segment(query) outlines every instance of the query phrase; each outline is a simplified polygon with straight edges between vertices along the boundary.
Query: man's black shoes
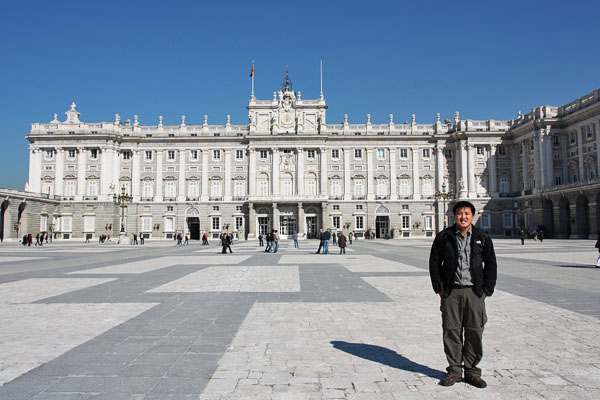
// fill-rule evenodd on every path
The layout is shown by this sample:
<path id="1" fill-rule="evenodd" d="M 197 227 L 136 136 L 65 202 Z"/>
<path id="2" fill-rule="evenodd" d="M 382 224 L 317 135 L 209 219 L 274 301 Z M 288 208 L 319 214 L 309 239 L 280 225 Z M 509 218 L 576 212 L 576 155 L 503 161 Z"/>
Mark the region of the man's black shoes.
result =
<path id="1" fill-rule="evenodd" d="M 462 378 L 454 375 L 448 374 L 445 378 L 440 381 L 439 383 L 441 386 L 448 387 L 453 385 L 458 382 L 462 381 Z"/>
<path id="2" fill-rule="evenodd" d="M 487 387 L 487 385 L 485 381 L 480 377 L 472 376 L 465 376 L 464 381 L 466 383 L 478 388 L 482 389 Z"/>

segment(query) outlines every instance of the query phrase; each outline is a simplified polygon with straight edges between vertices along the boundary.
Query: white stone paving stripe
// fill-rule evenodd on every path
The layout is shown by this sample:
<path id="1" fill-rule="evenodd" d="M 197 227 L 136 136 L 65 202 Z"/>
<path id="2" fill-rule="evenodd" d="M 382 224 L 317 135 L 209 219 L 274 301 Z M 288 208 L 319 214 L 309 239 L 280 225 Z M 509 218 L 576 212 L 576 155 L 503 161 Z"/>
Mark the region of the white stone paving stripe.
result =
<path id="1" fill-rule="evenodd" d="M 127 303 L 111 304 L 95 303 L 97 304 L 30 304 L 10 305 L 0 304 L 0 353 L 2 357 L 0 363 L 0 386 L 31 370 L 50 361 L 79 345 L 128 320 L 153 307 L 153 303 L 140 304 L 136 303 Z"/>
<path id="2" fill-rule="evenodd" d="M 231 266 L 209 267 L 150 290 L 147 292 L 275 292 L 300 292 L 299 270 L 297 266 L 283 265 L 269 266 Z"/>
<path id="3" fill-rule="evenodd" d="M 145 260 L 109 266 L 70 272 L 70 274 L 139 274 L 177 265 L 183 264 L 188 265 L 221 265 L 241 263 L 251 256 L 224 255 L 204 256 L 175 256 L 163 257 L 151 260 Z"/>
<path id="4" fill-rule="evenodd" d="M 38 260 L 47 259 L 50 257 L 25 257 L 27 256 L 22 257 L 6 256 L 1 256 L 0 259 L 0 263 L 6 263 L 22 261 L 27 261 Z"/>
<path id="5" fill-rule="evenodd" d="M 412 266 L 402 263 L 393 261 L 370 255 L 342 255 L 329 253 L 325 255 L 321 254 L 289 255 L 282 255 L 278 264 L 324 264 L 337 263 L 342 265 L 352 272 L 422 272 L 423 269 Z"/>
<path id="6" fill-rule="evenodd" d="M 47 298 L 56 296 L 108 282 L 115 280 L 117 278 L 32 278 L 28 279 L 0 284 L 0 303 L 5 304 L 9 304 L 30 303 Z"/>
<path id="7" fill-rule="evenodd" d="M 599 255 L 597 251 L 593 250 L 579 250 L 576 252 L 565 251 L 559 252 L 519 253 L 516 252 L 512 253 L 505 253 L 497 254 L 497 257 L 507 257 L 516 258 L 524 260 L 529 260 L 546 261 L 553 265 L 562 264 L 573 264 L 594 265 Z"/>

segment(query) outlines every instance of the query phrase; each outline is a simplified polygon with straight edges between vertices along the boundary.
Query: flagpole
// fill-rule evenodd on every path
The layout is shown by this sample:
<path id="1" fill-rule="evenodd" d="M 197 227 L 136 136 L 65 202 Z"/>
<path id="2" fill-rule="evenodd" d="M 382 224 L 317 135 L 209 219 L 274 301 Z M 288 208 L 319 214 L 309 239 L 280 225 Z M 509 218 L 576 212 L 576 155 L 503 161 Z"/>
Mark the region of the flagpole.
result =
<path id="1" fill-rule="evenodd" d="M 320 61 L 320 94 L 321 100 L 323 97 L 323 67 L 322 58 Z"/>
<path id="2" fill-rule="evenodd" d="M 254 98 L 254 59 L 252 62 L 252 83 L 251 98 Z"/>

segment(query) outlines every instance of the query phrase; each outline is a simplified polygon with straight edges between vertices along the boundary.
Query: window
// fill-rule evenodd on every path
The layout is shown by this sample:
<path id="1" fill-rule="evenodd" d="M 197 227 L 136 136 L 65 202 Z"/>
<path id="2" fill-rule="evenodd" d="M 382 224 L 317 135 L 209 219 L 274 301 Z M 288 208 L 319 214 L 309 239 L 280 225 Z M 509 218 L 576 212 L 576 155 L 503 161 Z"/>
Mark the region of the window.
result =
<path id="1" fill-rule="evenodd" d="M 152 230 L 152 217 L 150 216 L 144 216 L 140 219 L 142 219 L 142 231 L 145 232 L 151 232 Z"/>
<path id="2" fill-rule="evenodd" d="M 407 159 L 408 157 L 408 149 L 400 149 L 400 150 L 399 154 L 401 159 Z"/>
<path id="3" fill-rule="evenodd" d="M 98 191 L 97 188 L 98 184 L 97 180 L 88 180 L 87 191 L 87 196 L 97 196 Z"/>
<path id="4" fill-rule="evenodd" d="M 355 216 L 355 225 L 356 229 L 361 230 L 365 229 L 364 228 L 364 217 L 362 216 Z"/>
<path id="5" fill-rule="evenodd" d="M 164 221 L 164 231 L 167 232 L 173 232 L 174 230 L 174 218 L 172 217 L 166 217 Z"/>
<path id="6" fill-rule="evenodd" d="M 238 212 L 242 212 L 243 210 L 243 206 L 236 206 L 236 211 Z"/>
<path id="7" fill-rule="evenodd" d="M 558 135 L 554 135 L 553 138 L 553 144 L 555 147 L 559 147 L 560 145 L 560 137 Z"/>
<path id="8" fill-rule="evenodd" d="M 198 181 L 194 180 L 188 182 L 188 196 L 191 197 L 198 197 L 199 195 L 199 185 Z"/>
<path id="9" fill-rule="evenodd" d="M 191 150 L 190 153 L 190 161 L 197 161 L 198 159 L 198 151 L 196 150 Z"/>
<path id="10" fill-rule="evenodd" d="M 422 192 L 424 196 L 433 196 L 433 183 L 432 179 L 424 179 L 422 182 Z"/>
<path id="11" fill-rule="evenodd" d="M 168 161 L 174 161 L 175 159 L 175 152 L 174 150 L 171 150 L 167 151 L 167 157 Z"/>
<path id="12" fill-rule="evenodd" d="M 87 215 L 85 216 L 84 217 L 84 232 L 94 232 L 95 230 L 95 216 L 91 216 Z"/>
<path id="13" fill-rule="evenodd" d="M 593 135 L 592 128 L 591 126 L 587 126 L 586 129 L 586 137 L 588 138 L 592 138 Z"/>
<path id="14" fill-rule="evenodd" d="M 450 149 L 444 149 L 444 154 L 447 160 L 448 159 L 452 159 L 452 150 Z"/>
<path id="15" fill-rule="evenodd" d="M 555 184 L 558 185 L 562 185 L 562 176 L 555 176 Z"/>
<path id="16" fill-rule="evenodd" d="M 167 212 L 171 212 L 175 209 L 174 208 L 173 206 L 167 206 Z"/>
<path id="17" fill-rule="evenodd" d="M 340 208 L 339 205 L 333 205 L 333 210 L 335 211 L 339 211 Z"/>
<path id="18" fill-rule="evenodd" d="M 72 216 L 62 216 L 62 232 L 71 232 L 72 230 Z"/>
<path id="19" fill-rule="evenodd" d="M 176 182 L 174 181 L 167 181 L 165 184 L 165 197 L 170 198 L 174 198 L 176 195 Z"/>
<path id="20" fill-rule="evenodd" d="M 411 195 L 410 194 L 410 180 L 408 179 L 401 179 L 400 182 L 400 195 L 405 196 Z"/>
<path id="21" fill-rule="evenodd" d="M 331 158 L 334 159 L 339 159 L 339 149 L 332 149 L 331 152 Z"/>
<path id="22" fill-rule="evenodd" d="M 477 178 L 477 193 L 483 195 L 487 194 L 488 188 L 487 181 L 487 177 L 485 176 L 480 176 L 478 177 Z"/>
<path id="23" fill-rule="evenodd" d="M 67 158 L 71 160 L 75 159 L 76 155 L 76 153 L 75 149 L 71 149 L 67 150 Z"/>
<path id="24" fill-rule="evenodd" d="M 212 210 L 214 211 L 218 211 L 220 210 L 220 206 L 212 206 Z"/>
<path id="25" fill-rule="evenodd" d="M 334 196 L 341 196 L 341 181 L 336 179 L 331 181 L 331 195 Z"/>
<path id="26" fill-rule="evenodd" d="M 145 151 L 144 153 L 144 157 L 145 161 L 151 161 L 152 159 L 152 151 Z"/>
<path id="27" fill-rule="evenodd" d="M 212 230 L 215 231 L 219 231 L 220 229 L 220 217 L 212 217 Z"/>
<path id="28" fill-rule="evenodd" d="M 45 160 L 52 160 L 54 155 L 54 150 L 46 150 L 45 153 Z"/>
<path id="29" fill-rule="evenodd" d="M 307 150 L 307 158 L 311 159 L 315 159 L 315 150 Z"/>
<path id="30" fill-rule="evenodd" d="M 307 181 L 307 191 L 309 196 L 315 196 L 317 195 L 316 184 L 316 180 L 312 179 Z"/>
<path id="31" fill-rule="evenodd" d="M 42 232 L 46 232 L 48 229 L 48 216 L 46 215 L 41 215 L 40 220 L 40 231 Z"/>
<path id="32" fill-rule="evenodd" d="M 407 204 L 402 204 L 402 210 L 409 210 L 409 205 Z"/>
<path id="33" fill-rule="evenodd" d="M 403 215 L 402 218 L 402 229 L 410 229 L 410 216 L 406 215 Z"/>
<path id="34" fill-rule="evenodd" d="M 259 182 L 259 195 L 264 197 L 269 195 L 269 182 L 266 180 L 262 180 L 260 181 Z"/>
<path id="35" fill-rule="evenodd" d="M 423 149 L 422 152 L 423 159 L 429 159 L 430 157 L 430 149 Z"/>
<path id="36" fill-rule="evenodd" d="M 243 197 L 244 195 L 244 182 L 240 180 L 238 180 L 234 182 L 234 196 L 237 197 Z"/>
<path id="37" fill-rule="evenodd" d="M 243 160 L 244 156 L 244 151 L 242 150 L 236 150 L 235 156 L 236 160 Z"/>
<path id="38" fill-rule="evenodd" d="M 354 158 L 357 159 L 362 159 L 362 149 L 355 149 L 354 152 Z"/>
<path id="39" fill-rule="evenodd" d="M 509 193 L 510 189 L 509 188 L 509 178 L 504 176 L 499 178 L 499 189 L 500 193 Z"/>
<path id="40" fill-rule="evenodd" d="M 385 158 L 385 149 L 377 149 L 377 159 L 380 160 L 384 160 Z"/>
<path id="41" fill-rule="evenodd" d="M 341 226 L 340 221 L 340 216 L 333 216 L 332 219 L 332 224 L 333 228 L 338 229 L 340 229 Z"/>
<path id="42" fill-rule="evenodd" d="M 153 182 L 151 181 L 144 181 L 142 191 L 142 197 L 147 198 L 152 198 L 153 196 Z"/>
<path id="43" fill-rule="evenodd" d="M 50 182 L 44 182 L 43 184 L 42 193 L 44 193 L 50 195 L 52 194 L 53 190 L 53 184 Z"/>
<path id="44" fill-rule="evenodd" d="M 215 197 L 220 198 L 222 195 L 222 188 L 221 181 L 217 180 L 213 180 L 212 182 L 211 180 L 211 197 Z"/>
<path id="45" fill-rule="evenodd" d="M 219 150 L 213 150 L 213 160 L 215 161 L 219 161 L 221 158 L 221 151 Z"/>
<path id="46" fill-rule="evenodd" d="M 90 151 L 89 155 L 90 159 L 97 159 L 98 157 L 98 150 L 96 149 L 90 149 Z"/>
<path id="47" fill-rule="evenodd" d="M 490 215 L 488 214 L 482 214 L 480 218 L 480 225 L 482 229 L 489 229 L 490 227 Z"/>
<path id="48" fill-rule="evenodd" d="M 243 228 L 244 225 L 243 222 L 244 221 L 242 216 L 236 216 L 235 219 L 235 227 L 236 231 L 238 231 Z"/>
<path id="49" fill-rule="evenodd" d="M 65 182 L 64 195 L 70 197 L 74 196 L 75 194 L 75 181 L 73 180 L 66 180 Z"/>
<path id="50" fill-rule="evenodd" d="M 364 184 L 362 179 L 356 179 L 354 183 L 354 195 L 357 196 L 363 196 L 364 194 Z"/>
<path id="51" fill-rule="evenodd" d="M 506 156 L 506 147 L 504 146 L 498 146 L 497 150 L 498 154 L 498 155 L 502 156 Z"/>
<path id="52" fill-rule="evenodd" d="M 379 196 L 386 196 L 388 193 L 387 187 L 388 187 L 387 183 L 387 179 L 377 179 L 376 184 L 376 195 Z"/>
<path id="53" fill-rule="evenodd" d="M 288 179 L 283 181 L 283 196 L 292 196 L 292 181 Z"/>
<path id="54" fill-rule="evenodd" d="M 356 210 L 363 210 L 363 205 L 356 205 Z"/>
<path id="55" fill-rule="evenodd" d="M 484 156 L 485 152 L 485 150 L 483 146 L 477 146 L 476 149 L 476 154 L 479 156 Z"/>
<path id="56" fill-rule="evenodd" d="M 433 228 L 433 220 L 432 216 L 424 216 L 424 229 L 427 230 L 432 230 Z"/>
<path id="57" fill-rule="evenodd" d="M 569 134 L 569 138 L 570 144 L 575 144 L 576 140 L 575 132 L 570 132 Z"/>
<path id="58" fill-rule="evenodd" d="M 130 160 L 131 158 L 131 152 L 127 151 L 126 151 L 122 153 L 124 161 L 125 160 Z"/>
<path id="59" fill-rule="evenodd" d="M 267 150 L 260 150 L 259 153 L 259 158 L 262 160 L 266 160 L 268 158 L 268 154 Z"/>
<path id="60" fill-rule="evenodd" d="M 504 228 L 512 228 L 513 226 L 513 219 L 512 214 L 503 214 L 503 218 Z"/>

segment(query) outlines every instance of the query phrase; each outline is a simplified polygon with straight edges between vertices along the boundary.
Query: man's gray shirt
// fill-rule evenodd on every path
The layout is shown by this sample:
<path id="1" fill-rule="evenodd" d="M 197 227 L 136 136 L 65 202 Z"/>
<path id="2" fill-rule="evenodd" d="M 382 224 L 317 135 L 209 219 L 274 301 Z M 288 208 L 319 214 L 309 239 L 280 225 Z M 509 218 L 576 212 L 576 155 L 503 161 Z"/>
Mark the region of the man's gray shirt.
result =
<path id="1" fill-rule="evenodd" d="M 456 235 L 458 254 L 458 265 L 454 279 L 454 283 L 459 285 L 466 286 L 474 285 L 471 278 L 470 268 L 471 242 L 472 229 L 470 226 L 464 238 L 457 228 Z"/>

